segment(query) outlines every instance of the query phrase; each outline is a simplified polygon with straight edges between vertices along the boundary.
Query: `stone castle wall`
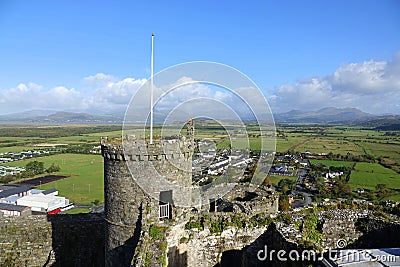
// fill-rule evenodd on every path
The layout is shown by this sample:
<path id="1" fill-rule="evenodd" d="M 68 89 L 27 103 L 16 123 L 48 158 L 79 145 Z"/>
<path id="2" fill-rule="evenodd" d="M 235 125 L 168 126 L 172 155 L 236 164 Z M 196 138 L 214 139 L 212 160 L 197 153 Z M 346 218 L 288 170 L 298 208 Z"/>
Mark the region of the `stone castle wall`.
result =
<path id="1" fill-rule="evenodd" d="M 104 216 L 95 214 L 57 215 L 41 215 L 22 217 L 4 217 L 0 218 L 0 266 L 28 266 L 32 267 L 53 266 L 104 266 Z"/>
<path id="2" fill-rule="evenodd" d="M 16 217 L 0 217 L 0 266 L 105 266 L 105 249 L 105 222 L 103 214 L 87 214 L 65 215 Z M 220 234 L 211 234 L 208 228 L 202 231 L 184 229 L 184 224 L 177 224 L 168 230 L 166 234 L 168 243 L 167 249 L 168 257 L 168 266 L 215 266 L 219 264 L 223 266 L 265 266 L 266 262 L 260 263 L 257 259 L 257 252 L 266 245 L 271 249 L 298 249 L 297 245 L 283 236 L 279 229 L 272 227 L 245 228 L 241 229 L 230 227 Z M 346 234 L 340 238 L 348 239 L 352 236 L 346 236 L 347 232 L 352 233 L 357 225 L 361 225 L 368 230 L 350 244 L 348 248 L 367 248 L 400 247 L 400 224 L 367 218 L 357 219 L 356 223 L 348 222 L 348 228 L 339 234 Z M 326 223 L 326 230 L 336 234 L 335 217 Z M 269 266 L 300 266 L 301 263 L 289 263 L 278 265 L 274 263 Z M 148 247 L 148 252 L 158 253 L 159 246 Z M 163 266 L 163 264 L 153 261 L 151 266 Z M 141 237 L 154 243 L 147 234 Z M 120 261 L 117 266 L 130 266 Z M 189 240 L 182 242 L 182 237 L 189 237 Z M 146 266 L 143 259 L 138 266 Z M 150 215 L 143 212 L 144 217 Z M 144 259 L 143 254 L 138 257 Z M 335 236 L 331 236 L 333 240 Z"/>

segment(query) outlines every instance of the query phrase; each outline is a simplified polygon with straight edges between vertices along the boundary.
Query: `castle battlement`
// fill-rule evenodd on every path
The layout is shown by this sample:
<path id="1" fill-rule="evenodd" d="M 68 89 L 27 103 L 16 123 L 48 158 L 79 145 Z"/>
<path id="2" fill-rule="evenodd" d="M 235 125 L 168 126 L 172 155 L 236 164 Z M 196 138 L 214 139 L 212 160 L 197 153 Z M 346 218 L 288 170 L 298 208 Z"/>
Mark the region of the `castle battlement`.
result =
<path id="1" fill-rule="evenodd" d="M 109 141 L 107 137 L 101 137 L 101 149 L 103 157 L 108 159 L 124 161 L 157 161 L 191 159 L 193 152 L 193 144 L 191 140 L 188 140 L 184 137 L 180 137 L 176 139 L 162 140 L 156 140 L 151 144 L 145 140 L 139 140 L 131 137 L 127 138 L 123 141 L 115 139 Z"/>

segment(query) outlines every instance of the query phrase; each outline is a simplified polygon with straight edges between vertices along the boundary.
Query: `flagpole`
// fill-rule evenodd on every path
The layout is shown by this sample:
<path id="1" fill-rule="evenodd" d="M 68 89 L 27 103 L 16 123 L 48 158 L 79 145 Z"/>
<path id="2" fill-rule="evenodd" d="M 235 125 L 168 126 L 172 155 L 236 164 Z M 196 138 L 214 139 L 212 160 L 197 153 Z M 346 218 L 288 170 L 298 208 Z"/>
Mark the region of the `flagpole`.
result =
<path id="1" fill-rule="evenodd" d="M 152 33 L 151 50 L 151 80 L 150 87 L 151 85 L 150 107 L 150 144 L 153 144 L 153 74 L 154 68 L 153 70 L 154 64 L 154 33 Z"/>

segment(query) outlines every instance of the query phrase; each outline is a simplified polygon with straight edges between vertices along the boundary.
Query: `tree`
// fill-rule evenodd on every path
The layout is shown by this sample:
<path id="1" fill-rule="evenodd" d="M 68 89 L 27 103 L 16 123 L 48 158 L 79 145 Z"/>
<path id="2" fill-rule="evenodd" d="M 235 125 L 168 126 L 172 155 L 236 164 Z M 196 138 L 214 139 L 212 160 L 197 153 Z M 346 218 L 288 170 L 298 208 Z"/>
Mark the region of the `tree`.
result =
<path id="1" fill-rule="evenodd" d="M 383 192 L 387 187 L 387 185 L 385 184 L 378 184 L 375 186 L 376 190 L 378 190 L 379 192 Z"/>
<path id="2" fill-rule="evenodd" d="M 294 183 L 296 182 L 286 178 L 279 181 L 278 186 L 279 189 L 281 189 L 281 192 L 285 193 L 290 189 L 291 189 L 294 184 L 296 184 Z"/>
<path id="3" fill-rule="evenodd" d="M 55 165 L 54 162 L 46 171 L 47 173 L 51 173 L 58 172 L 62 169 L 58 166 L 60 165 Z"/>
<path id="4" fill-rule="evenodd" d="M 12 175 L 7 175 L 0 177 L 0 183 L 2 183 L 7 184 L 13 180 L 13 179 Z"/>
<path id="5" fill-rule="evenodd" d="M 26 171 L 31 172 L 35 175 L 41 174 L 45 172 L 44 164 L 43 162 L 33 161 L 31 162 L 29 162 L 26 166 Z"/>
<path id="6" fill-rule="evenodd" d="M 303 220 L 303 239 L 306 241 L 310 241 L 314 243 L 319 242 L 320 242 L 323 236 L 321 233 L 322 222 L 320 220 L 315 210 L 313 209 L 310 213 L 305 216 Z"/>
<path id="7" fill-rule="evenodd" d="M 281 211 L 285 211 L 290 209 L 290 207 L 287 196 L 283 195 L 279 198 L 279 210 Z"/>
<path id="8" fill-rule="evenodd" d="M 338 191 L 339 195 L 344 196 L 344 197 L 351 196 L 352 191 L 351 187 L 345 182 L 340 180 L 338 181 L 337 182 Z"/>

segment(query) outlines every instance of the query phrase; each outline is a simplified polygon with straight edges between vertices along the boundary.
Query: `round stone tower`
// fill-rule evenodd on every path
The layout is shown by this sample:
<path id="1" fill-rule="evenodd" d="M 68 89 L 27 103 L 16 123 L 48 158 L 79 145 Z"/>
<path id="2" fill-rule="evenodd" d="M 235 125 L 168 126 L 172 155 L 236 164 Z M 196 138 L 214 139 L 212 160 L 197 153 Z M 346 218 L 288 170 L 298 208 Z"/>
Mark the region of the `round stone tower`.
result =
<path id="1" fill-rule="evenodd" d="M 104 158 L 104 190 L 106 223 L 105 266 L 130 266 L 136 249 L 144 232 L 148 231 L 149 223 L 157 223 L 166 218 L 173 218 L 180 215 L 186 208 L 179 208 L 190 203 L 191 172 L 193 147 L 193 126 L 189 122 L 188 129 L 188 136 L 165 140 L 156 140 L 151 144 L 145 140 L 139 140 L 131 137 L 124 140 L 124 144 L 120 141 L 101 138 L 102 154 Z M 161 183 L 155 183 L 158 179 Z"/>

